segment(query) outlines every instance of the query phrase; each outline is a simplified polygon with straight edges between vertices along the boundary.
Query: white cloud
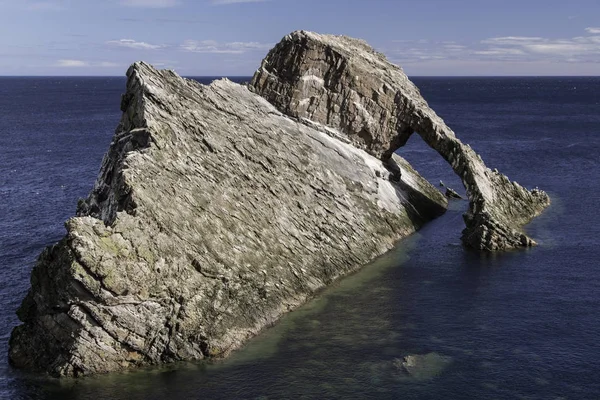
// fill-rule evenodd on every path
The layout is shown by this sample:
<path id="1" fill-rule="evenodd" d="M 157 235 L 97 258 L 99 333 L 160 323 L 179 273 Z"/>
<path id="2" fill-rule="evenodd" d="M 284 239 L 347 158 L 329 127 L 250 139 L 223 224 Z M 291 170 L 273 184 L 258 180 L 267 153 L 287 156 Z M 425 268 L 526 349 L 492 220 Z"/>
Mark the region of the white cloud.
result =
<path id="1" fill-rule="evenodd" d="M 117 63 L 111 62 L 100 62 L 97 66 L 105 68 L 114 68 L 119 67 L 121 66 Z"/>
<path id="2" fill-rule="evenodd" d="M 226 5 L 230 4 L 249 3 L 259 3 L 268 1 L 270 0 L 212 0 L 212 4 L 215 5 Z"/>
<path id="3" fill-rule="evenodd" d="M 486 50 L 474 51 L 473 54 L 491 56 L 518 56 L 526 54 L 523 50 L 510 48 L 492 47 Z"/>
<path id="4" fill-rule="evenodd" d="M 381 52 L 389 54 L 392 60 L 401 64 L 416 63 L 426 61 L 452 59 L 458 59 L 463 58 L 468 50 L 468 46 L 451 41 L 440 41 L 438 42 L 425 39 L 417 40 L 393 40 L 394 48 L 388 49 L 379 49 Z"/>
<path id="5" fill-rule="evenodd" d="M 548 42 L 550 43 L 532 44 L 528 44 L 523 46 L 525 50 L 529 51 L 531 53 L 535 53 L 560 56 L 563 55 L 572 55 L 583 54 L 600 50 L 597 46 L 588 44 L 566 43 L 556 43 Z"/>
<path id="6" fill-rule="evenodd" d="M 104 61 L 100 62 L 91 62 L 82 60 L 66 59 L 61 59 L 56 62 L 55 66 L 63 68 L 81 68 L 92 67 L 111 68 L 120 67 L 118 63 Z"/>
<path id="7" fill-rule="evenodd" d="M 62 59 L 57 61 L 56 66 L 61 67 L 71 68 L 75 68 L 88 67 L 89 63 L 85 61 L 80 60 L 66 59 Z"/>
<path id="8" fill-rule="evenodd" d="M 181 49 L 188 52 L 203 53 L 240 53 L 240 51 L 235 51 L 228 49 L 220 48 L 218 43 L 216 41 L 208 40 L 199 41 L 191 40 L 187 40 L 181 45 Z"/>
<path id="9" fill-rule="evenodd" d="M 241 54 L 246 52 L 259 50 L 262 51 L 270 49 L 273 45 L 269 44 L 265 44 L 257 42 L 236 42 L 222 43 L 212 40 L 194 41 L 196 40 L 187 40 L 179 47 L 184 51 L 198 53 L 210 53 L 233 54 Z"/>
<path id="10" fill-rule="evenodd" d="M 444 44 L 443 47 L 444 48 L 449 51 L 462 51 L 466 49 L 467 47 L 463 45 L 453 44 Z"/>
<path id="11" fill-rule="evenodd" d="M 511 36 L 506 37 L 499 37 L 483 40 L 480 42 L 485 44 L 504 45 L 518 45 L 526 43 L 539 42 L 545 41 L 540 37 L 533 37 Z"/>
<path id="12" fill-rule="evenodd" d="M 425 60 L 487 61 L 518 62 L 528 62 L 541 61 L 545 62 L 592 63 L 600 63 L 600 28 L 586 28 L 588 35 L 565 39 L 553 39 L 540 37 L 520 36 L 509 36 L 489 38 L 476 43 L 467 44 L 452 42 L 428 42 L 424 40 L 400 41 L 392 41 L 394 47 L 390 49 L 383 49 L 382 51 L 389 54 L 393 60 L 403 64 L 414 63 L 419 63 Z"/>
<path id="13" fill-rule="evenodd" d="M 482 44 L 489 45 L 492 47 L 474 52 L 474 54 L 486 56 L 517 56 L 522 60 L 535 60 L 546 59 L 556 61 L 564 61 L 575 62 L 575 60 L 594 62 L 600 62 L 600 36 L 581 36 L 568 39 L 553 39 L 537 37 L 527 37 L 512 36 L 506 37 L 491 38 L 481 41 Z M 586 31 L 590 34 L 600 33 L 600 29 L 592 28 L 587 28 Z"/>
<path id="14" fill-rule="evenodd" d="M 105 43 L 110 45 L 128 48 L 134 49 L 153 50 L 159 49 L 165 47 L 162 45 L 157 45 L 151 44 L 144 42 L 139 42 L 132 39 L 122 39 L 118 40 L 112 40 Z"/>
<path id="15" fill-rule="evenodd" d="M 176 0 L 120 0 L 120 3 L 125 6 L 131 7 L 148 8 L 167 8 L 176 6 L 180 4 L 180 1 Z"/>
<path id="16" fill-rule="evenodd" d="M 224 45 L 230 48 L 244 50 L 268 50 L 272 48 L 273 44 L 254 42 L 229 42 L 231 43 L 227 43 Z"/>

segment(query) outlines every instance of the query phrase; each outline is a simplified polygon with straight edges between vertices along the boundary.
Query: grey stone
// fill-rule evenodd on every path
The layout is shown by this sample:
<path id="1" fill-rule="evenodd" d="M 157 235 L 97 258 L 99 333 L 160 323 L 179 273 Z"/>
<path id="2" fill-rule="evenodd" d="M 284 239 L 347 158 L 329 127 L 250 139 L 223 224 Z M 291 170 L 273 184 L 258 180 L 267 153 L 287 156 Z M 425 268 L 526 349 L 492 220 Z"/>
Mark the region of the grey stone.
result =
<path id="1" fill-rule="evenodd" d="M 128 71 L 127 90 L 120 103 L 123 115 L 90 196 L 79 203 L 77 216 L 66 221 L 67 236 L 41 254 L 32 272 L 31 288 L 17 313 L 22 322 L 11 334 L 9 356 L 12 365 L 58 376 L 79 376 L 174 361 L 223 357 L 333 281 L 373 260 L 427 221 L 445 211 L 448 200 L 397 155 L 387 164 L 345 141 L 342 133 L 318 123 L 303 123 L 290 119 L 246 87 L 223 79 L 207 86 L 182 78 L 170 71 L 158 71 L 144 63 L 136 63 Z"/>
<path id="2" fill-rule="evenodd" d="M 250 85 L 252 90 L 264 97 L 282 112 L 303 121 L 308 120 L 328 126 L 341 132 L 350 143 L 385 161 L 416 132 L 449 163 L 464 184 L 470 201 L 469 210 L 464 217 L 466 225 L 462 238 L 465 244 L 476 249 L 492 251 L 534 245 L 534 241 L 525 235 L 520 228 L 544 210 L 551 203 L 547 193 L 536 189 L 529 191 L 495 170 L 490 170 L 470 146 L 462 143 L 445 123 L 428 105 L 417 88 L 397 65 L 390 64 L 382 54 L 375 51 L 363 41 L 343 36 L 324 35 L 298 30 L 287 36 L 271 50 L 254 76 Z"/>
<path id="3" fill-rule="evenodd" d="M 446 187 L 446 189 L 445 196 L 449 198 L 459 199 L 463 199 L 463 197 L 454 190 L 452 188 Z"/>

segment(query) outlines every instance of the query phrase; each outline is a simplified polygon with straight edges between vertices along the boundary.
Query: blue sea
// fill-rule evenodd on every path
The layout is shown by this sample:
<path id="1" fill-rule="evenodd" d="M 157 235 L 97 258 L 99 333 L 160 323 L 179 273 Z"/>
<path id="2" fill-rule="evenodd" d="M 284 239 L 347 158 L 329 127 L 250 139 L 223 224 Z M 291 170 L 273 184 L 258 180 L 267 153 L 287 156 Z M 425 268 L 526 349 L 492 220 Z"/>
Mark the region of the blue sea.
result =
<path id="1" fill-rule="evenodd" d="M 11 369 L 6 358 L 10 330 L 19 323 L 14 313 L 28 289 L 31 269 L 42 248 L 59 240 L 65 233 L 63 222 L 74 215 L 77 201 L 89 193 L 120 117 L 120 95 L 125 89 L 125 78 L 52 78 L 0 78 L 0 397 L 11 399 L 518 399 L 600 399 L 600 78 L 413 78 L 426 99 L 462 139 L 479 152 L 489 167 L 496 168 L 529 188 L 538 186 L 551 194 L 552 206 L 525 228 L 540 244 L 536 248 L 499 254 L 478 254 L 462 247 L 459 240 L 467 201 L 451 201 L 449 211 L 360 272 L 341 280 L 300 309 L 285 316 L 276 326 L 269 328 L 225 361 L 175 364 L 159 368 L 74 380 L 53 380 Z M 441 180 L 463 194 L 461 184 L 441 157 L 414 135 L 399 153 L 435 185 Z M 392 362 L 407 355 L 435 353 L 448 361 L 431 375 L 410 378 L 399 373 Z"/>

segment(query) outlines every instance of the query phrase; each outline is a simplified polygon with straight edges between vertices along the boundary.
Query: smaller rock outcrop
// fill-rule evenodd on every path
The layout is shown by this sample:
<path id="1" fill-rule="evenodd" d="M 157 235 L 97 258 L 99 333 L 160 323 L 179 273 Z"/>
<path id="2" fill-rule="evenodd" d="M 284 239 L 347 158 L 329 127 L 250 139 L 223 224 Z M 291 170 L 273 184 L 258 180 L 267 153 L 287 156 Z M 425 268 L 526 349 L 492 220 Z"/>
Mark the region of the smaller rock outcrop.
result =
<path id="1" fill-rule="evenodd" d="M 462 199 L 464 198 L 453 189 L 448 187 L 446 187 L 445 196 L 448 198 L 458 199 Z"/>
<path id="2" fill-rule="evenodd" d="M 529 191 L 496 171 L 491 171 L 470 146 L 462 143 L 445 123 L 429 106 L 416 87 L 398 66 L 389 63 L 383 55 L 375 51 L 363 41 L 343 36 L 323 35 L 298 30 L 287 36 L 271 50 L 254 76 L 250 86 L 252 90 L 264 97 L 284 113 L 302 120 L 310 120 L 339 130 L 352 144 L 385 161 L 416 132 L 448 162 L 465 186 L 470 202 L 470 207 L 464 218 L 466 225 L 462 238 L 465 244 L 475 249 L 492 251 L 532 245 L 536 243 L 519 228 L 544 210 L 550 201 L 545 192 L 536 189 Z"/>

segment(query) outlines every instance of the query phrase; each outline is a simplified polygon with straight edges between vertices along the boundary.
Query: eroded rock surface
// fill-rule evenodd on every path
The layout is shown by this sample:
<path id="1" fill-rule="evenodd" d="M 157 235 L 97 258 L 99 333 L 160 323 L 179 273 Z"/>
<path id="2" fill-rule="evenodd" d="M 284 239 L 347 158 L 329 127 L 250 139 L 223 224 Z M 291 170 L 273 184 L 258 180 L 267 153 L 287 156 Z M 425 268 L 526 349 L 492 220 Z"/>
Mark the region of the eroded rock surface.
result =
<path id="1" fill-rule="evenodd" d="M 386 167 L 382 161 L 344 141 L 342 133 L 317 123 L 305 124 L 292 120 L 246 87 L 222 79 L 207 87 L 167 71 L 158 71 L 141 62 L 129 68 L 127 90 L 121 105 L 123 114 L 91 195 L 79 204 L 78 215 L 66 222 L 67 233 L 63 240 L 43 252 L 32 273 L 32 287 L 17 314 L 24 323 L 13 331 L 10 341 L 10 361 L 18 367 L 46 371 L 55 376 L 77 376 L 165 362 L 224 356 L 333 280 L 365 264 L 391 248 L 395 242 L 445 210 L 448 200 L 398 156 Z"/>
<path id="2" fill-rule="evenodd" d="M 342 36 L 324 35 L 299 30 L 287 36 L 271 50 L 252 80 L 251 89 L 265 98 L 285 114 L 304 120 L 309 120 L 334 128 L 342 133 L 352 144 L 385 161 L 416 132 L 447 161 L 462 180 L 470 201 L 470 208 L 464 217 L 466 225 L 462 239 L 465 244 L 476 249 L 492 251 L 532 245 L 536 243 L 524 234 L 519 228 L 548 207 L 550 200 L 546 193 L 536 189 L 529 191 L 500 173 L 489 169 L 471 147 L 462 143 L 454 133 L 428 105 L 415 85 L 409 80 L 400 67 L 390 64 L 383 55 L 375 51 L 363 41 Z"/>

